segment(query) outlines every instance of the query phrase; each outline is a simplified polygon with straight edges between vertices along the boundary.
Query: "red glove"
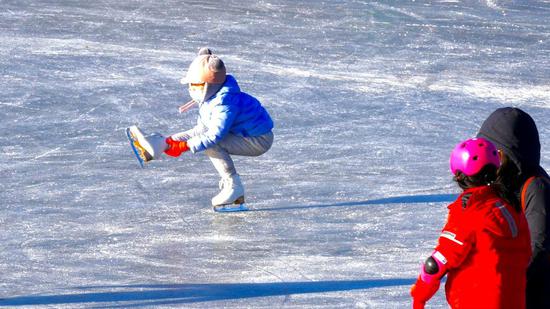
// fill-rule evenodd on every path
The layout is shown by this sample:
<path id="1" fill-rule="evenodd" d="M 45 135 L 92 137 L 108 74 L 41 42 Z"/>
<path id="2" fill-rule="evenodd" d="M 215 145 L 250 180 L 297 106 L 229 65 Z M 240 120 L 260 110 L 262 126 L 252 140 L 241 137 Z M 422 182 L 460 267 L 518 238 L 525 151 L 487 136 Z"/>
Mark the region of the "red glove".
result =
<path id="1" fill-rule="evenodd" d="M 189 150 L 189 148 L 187 145 L 186 141 L 177 141 L 173 140 L 170 136 L 165 140 L 168 146 L 168 148 L 163 152 L 166 154 L 173 157 L 177 157 L 181 155 L 184 152 Z"/>
<path id="2" fill-rule="evenodd" d="M 440 280 L 434 280 L 429 284 L 425 282 L 419 277 L 416 282 L 411 288 L 411 295 L 413 298 L 413 309 L 423 309 L 427 301 L 436 293 L 439 288 L 440 284 Z"/>

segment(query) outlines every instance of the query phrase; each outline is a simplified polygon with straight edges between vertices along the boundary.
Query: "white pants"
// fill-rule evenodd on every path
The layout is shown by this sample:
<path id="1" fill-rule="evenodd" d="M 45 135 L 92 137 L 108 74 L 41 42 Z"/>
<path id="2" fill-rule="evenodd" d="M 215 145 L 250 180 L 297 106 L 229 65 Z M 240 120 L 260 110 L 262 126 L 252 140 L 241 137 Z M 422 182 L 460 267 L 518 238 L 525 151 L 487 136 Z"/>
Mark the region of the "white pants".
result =
<path id="1" fill-rule="evenodd" d="M 222 179 L 236 173 L 236 170 L 231 155 L 248 156 L 258 156 L 263 154 L 271 148 L 274 138 L 273 132 L 270 132 L 263 135 L 255 137 L 244 137 L 232 134 L 229 134 L 217 144 L 205 150 L 205 154 L 209 157 Z M 172 138 L 176 140 L 186 140 L 200 133 L 196 128 L 188 131 L 173 135 Z"/>

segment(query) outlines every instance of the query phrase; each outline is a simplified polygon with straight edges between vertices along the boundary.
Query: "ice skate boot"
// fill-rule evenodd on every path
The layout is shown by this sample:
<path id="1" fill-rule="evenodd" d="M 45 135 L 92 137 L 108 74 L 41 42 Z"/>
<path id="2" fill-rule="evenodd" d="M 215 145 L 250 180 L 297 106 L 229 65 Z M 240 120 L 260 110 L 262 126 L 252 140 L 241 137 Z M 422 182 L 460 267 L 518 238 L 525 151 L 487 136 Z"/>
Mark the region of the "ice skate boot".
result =
<path id="1" fill-rule="evenodd" d="M 249 209 L 245 206 L 244 193 L 244 188 L 238 174 L 234 174 L 226 178 L 223 178 L 221 182 L 220 181 L 221 192 L 212 199 L 212 204 L 214 211 L 219 212 L 226 212 L 245 211 Z"/>
<path id="2" fill-rule="evenodd" d="M 160 158 L 161 154 L 166 150 L 168 146 L 165 140 L 165 137 L 158 133 L 154 133 L 146 136 L 137 126 L 132 126 L 126 129 L 127 138 L 129 139 L 131 146 L 138 161 L 143 168 L 144 164 L 152 160 Z"/>

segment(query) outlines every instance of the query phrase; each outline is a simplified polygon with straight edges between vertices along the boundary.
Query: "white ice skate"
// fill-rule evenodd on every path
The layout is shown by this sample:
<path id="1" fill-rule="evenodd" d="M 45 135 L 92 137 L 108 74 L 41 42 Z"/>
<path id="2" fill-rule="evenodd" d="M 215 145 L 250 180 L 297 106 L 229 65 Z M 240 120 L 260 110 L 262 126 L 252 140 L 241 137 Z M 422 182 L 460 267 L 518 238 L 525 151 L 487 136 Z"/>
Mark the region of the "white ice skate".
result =
<path id="1" fill-rule="evenodd" d="M 245 211 L 249 209 L 245 206 L 244 193 L 244 188 L 238 174 L 234 174 L 226 178 L 225 178 L 220 182 L 221 192 L 212 199 L 212 204 L 214 211 L 219 212 L 226 212 Z"/>
<path id="2" fill-rule="evenodd" d="M 168 146 L 165 141 L 165 137 L 158 133 L 154 133 L 146 136 L 136 125 L 127 128 L 126 133 L 137 159 L 142 167 L 148 162 L 155 159 L 159 159 L 161 155 Z"/>

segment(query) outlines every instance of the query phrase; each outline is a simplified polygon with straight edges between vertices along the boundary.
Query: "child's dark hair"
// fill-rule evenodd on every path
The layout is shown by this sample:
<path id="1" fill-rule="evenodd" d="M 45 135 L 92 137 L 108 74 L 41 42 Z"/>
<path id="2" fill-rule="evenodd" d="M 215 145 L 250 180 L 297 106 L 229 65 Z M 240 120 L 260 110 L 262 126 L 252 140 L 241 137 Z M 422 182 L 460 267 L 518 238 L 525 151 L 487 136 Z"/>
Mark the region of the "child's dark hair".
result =
<path id="1" fill-rule="evenodd" d="M 505 173 L 501 173 L 501 169 L 497 171 L 497 167 L 489 164 L 484 166 L 479 172 L 472 176 L 468 176 L 459 171 L 456 174 L 452 179 L 458 184 L 460 188 L 465 189 L 488 185 L 492 188 L 499 197 L 514 207 L 517 211 L 521 211 L 518 200 L 514 193 L 510 191 L 509 187 L 505 185 L 512 180 L 510 176 L 514 177 Z"/>
<path id="2" fill-rule="evenodd" d="M 474 175 L 470 176 L 466 175 L 459 170 L 453 178 L 453 180 L 458 184 L 461 189 L 465 189 L 477 187 L 482 186 L 489 185 L 495 181 L 497 177 L 497 168 L 493 165 L 485 165 L 479 172 Z"/>

